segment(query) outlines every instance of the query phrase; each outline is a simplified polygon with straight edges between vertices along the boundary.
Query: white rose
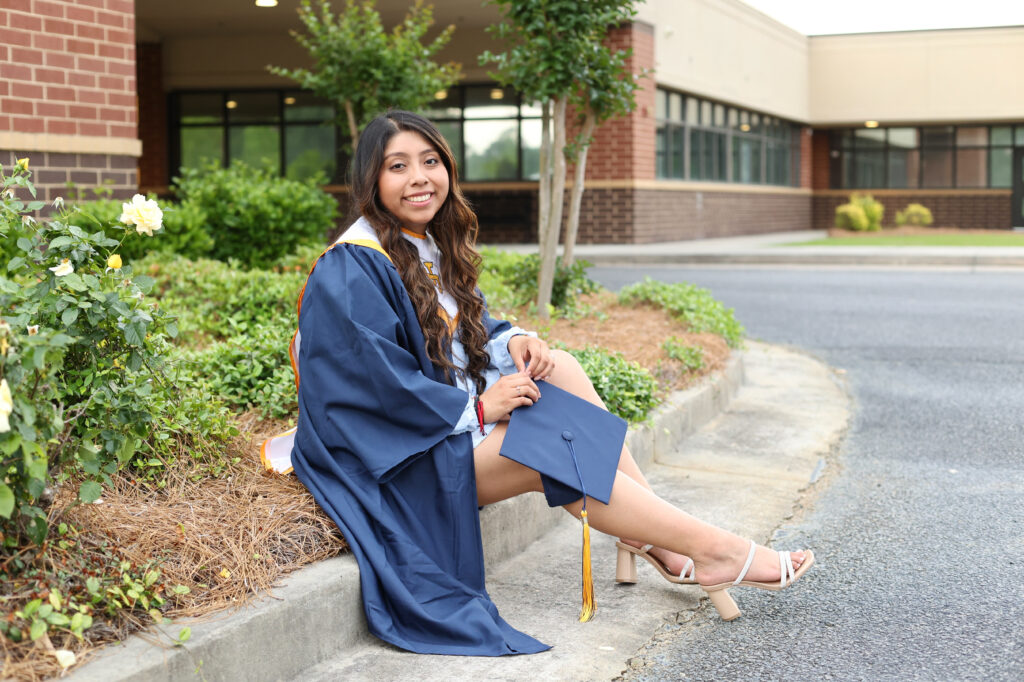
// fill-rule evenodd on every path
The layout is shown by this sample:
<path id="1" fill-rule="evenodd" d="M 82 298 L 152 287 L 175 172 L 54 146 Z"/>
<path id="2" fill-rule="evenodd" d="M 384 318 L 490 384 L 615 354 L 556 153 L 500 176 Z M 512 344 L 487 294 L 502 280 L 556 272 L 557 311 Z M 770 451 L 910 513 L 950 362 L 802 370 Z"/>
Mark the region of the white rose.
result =
<path id="1" fill-rule="evenodd" d="M 153 237 L 153 232 L 162 227 L 162 211 L 155 200 L 147 200 L 142 194 L 135 194 L 131 201 L 122 204 L 122 213 L 119 220 L 124 224 L 134 225 L 138 233 Z"/>
<path id="2" fill-rule="evenodd" d="M 49 268 L 57 277 L 68 275 L 74 272 L 74 267 L 67 258 L 61 260 L 59 265 Z"/>
<path id="3" fill-rule="evenodd" d="M 6 432 L 10 431 L 9 416 L 13 410 L 13 398 L 8 384 L 5 378 L 0 381 L 0 432 Z"/>

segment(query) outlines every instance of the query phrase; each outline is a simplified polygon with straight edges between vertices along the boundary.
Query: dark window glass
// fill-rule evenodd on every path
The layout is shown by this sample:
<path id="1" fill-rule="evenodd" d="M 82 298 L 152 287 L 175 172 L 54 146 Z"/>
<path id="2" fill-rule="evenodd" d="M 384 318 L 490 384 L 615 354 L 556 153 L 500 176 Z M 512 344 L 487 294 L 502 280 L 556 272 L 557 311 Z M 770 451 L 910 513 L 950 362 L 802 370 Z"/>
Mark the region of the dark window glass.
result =
<path id="1" fill-rule="evenodd" d="M 862 151 L 858 150 L 856 154 L 854 186 L 858 188 L 876 188 L 885 186 L 885 152 L 878 150 Z"/>
<path id="2" fill-rule="evenodd" d="M 1013 149 L 1008 147 L 1002 148 L 993 148 L 990 152 L 989 160 L 990 166 L 990 177 L 991 181 L 990 186 L 996 188 L 1008 188 L 1012 186 L 1012 161 Z"/>
<path id="3" fill-rule="evenodd" d="M 304 180 L 320 173 L 327 178 L 334 178 L 336 167 L 336 156 L 335 127 L 326 125 L 285 126 L 285 176 L 294 180 Z"/>
<path id="4" fill-rule="evenodd" d="M 985 127 L 958 127 L 956 131 L 956 138 L 957 146 L 986 146 L 988 143 L 988 129 Z"/>
<path id="5" fill-rule="evenodd" d="M 517 96 L 513 90 L 494 86 L 468 86 L 465 91 L 465 102 L 464 117 L 468 119 L 473 118 L 504 118 L 517 117 L 518 111 Z M 469 142 L 467 138 L 467 147 Z"/>
<path id="6" fill-rule="evenodd" d="M 877 128 L 873 129 L 865 128 L 854 130 L 855 146 L 858 150 L 863 149 L 880 149 L 884 147 L 886 133 L 885 129 Z"/>
<path id="7" fill-rule="evenodd" d="M 189 168 L 197 168 L 209 161 L 214 161 L 223 164 L 223 153 L 224 131 L 223 127 L 198 127 L 194 128 L 182 128 L 180 137 L 181 149 L 181 158 L 180 165 Z"/>
<path id="8" fill-rule="evenodd" d="M 334 114 L 333 106 L 309 93 L 301 92 L 285 93 L 283 101 L 284 107 L 284 117 L 286 122 L 300 122 L 323 123 L 332 121 Z"/>
<path id="9" fill-rule="evenodd" d="M 943 126 L 941 127 L 926 127 L 922 129 L 922 146 L 927 147 L 948 147 L 953 146 L 953 130 L 952 126 Z"/>
<path id="10" fill-rule="evenodd" d="M 987 149 L 958 149 L 956 163 L 956 183 L 958 187 L 984 187 L 988 186 L 987 165 Z"/>
<path id="11" fill-rule="evenodd" d="M 703 166 L 701 162 L 702 157 L 703 135 L 701 130 L 691 129 L 689 137 L 690 145 L 690 178 L 696 180 L 704 179 L 703 170 Z"/>
<path id="12" fill-rule="evenodd" d="M 473 121 L 467 120 L 464 125 L 465 163 L 466 179 L 471 181 L 516 179 L 518 167 L 518 128 L 516 120 Z"/>
<path id="13" fill-rule="evenodd" d="M 952 186 L 952 149 L 934 149 L 924 148 L 922 152 L 922 188 L 943 188 Z"/>
<path id="14" fill-rule="evenodd" d="M 462 123 L 459 121 L 436 121 L 435 125 L 449 143 L 455 158 L 460 178 L 465 178 L 465 171 L 462 138 Z"/>
<path id="15" fill-rule="evenodd" d="M 670 169 L 669 174 L 671 178 L 681 179 L 685 177 L 685 129 L 681 126 L 675 126 L 672 128 L 671 145 Z"/>
<path id="16" fill-rule="evenodd" d="M 526 179 L 539 180 L 539 165 L 542 131 L 542 123 L 540 119 L 529 119 L 521 121 L 521 138 L 520 142 L 523 168 L 522 178 Z"/>
<path id="17" fill-rule="evenodd" d="M 228 113 L 228 120 L 229 124 L 246 123 L 277 123 L 280 119 L 280 95 L 276 92 L 242 92 L 236 93 L 228 92 L 226 106 Z"/>
<path id="18" fill-rule="evenodd" d="M 890 148 L 888 155 L 889 187 L 896 188 L 917 188 L 919 175 L 919 152 L 915 149 L 906 149 Z"/>
<path id="19" fill-rule="evenodd" d="M 219 93 L 206 93 L 184 94 L 179 97 L 180 121 L 181 125 L 206 124 L 219 124 L 223 122 L 225 110 L 224 95 Z"/>
<path id="20" fill-rule="evenodd" d="M 1015 145 L 1020 146 L 1024 146 L 1024 126 L 1017 125 L 1015 131 Z"/>
<path id="21" fill-rule="evenodd" d="M 658 123 L 656 131 L 655 145 L 656 163 L 656 177 L 669 177 L 670 173 L 668 163 L 669 158 L 668 141 L 668 126 L 664 123 Z"/>
<path id="22" fill-rule="evenodd" d="M 998 126 L 991 129 L 991 143 L 994 145 L 1012 145 L 1013 143 L 1012 126 Z"/>
<path id="23" fill-rule="evenodd" d="M 231 160 L 241 160 L 251 166 L 259 168 L 269 168 L 279 173 L 280 165 L 280 128 L 276 126 L 260 125 L 247 125 L 229 127 L 229 140 L 228 153 Z"/>

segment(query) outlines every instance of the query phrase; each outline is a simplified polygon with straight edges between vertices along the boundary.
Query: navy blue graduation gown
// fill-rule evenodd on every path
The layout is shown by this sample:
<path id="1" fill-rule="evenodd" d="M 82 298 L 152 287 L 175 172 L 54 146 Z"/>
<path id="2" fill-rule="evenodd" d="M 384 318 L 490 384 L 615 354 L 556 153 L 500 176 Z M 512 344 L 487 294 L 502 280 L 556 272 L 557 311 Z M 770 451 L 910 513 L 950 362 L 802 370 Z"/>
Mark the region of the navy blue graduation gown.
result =
<path id="1" fill-rule="evenodd" d="M 406 650 L 422 653 L 493 656 L 544 651 L 550 647 L 512 628 L 499 615 L 485 588 L 483 557 L 470 433 L 449 435 L 466 407 L 467 393 L 445 382 L 442 373 L 430 362 L 415 311 L 396 268 L 383 254 L 365 246 L 341 244 L 326 252 L 312 273 L 304 290 L 299 325 L 301 334 L 298 426 L 292 456 L 295 474 L 342 531 L 358 563 L 364 608 L 371 633 Z M 492 337 L 508 326 L 484 315 Z"/>

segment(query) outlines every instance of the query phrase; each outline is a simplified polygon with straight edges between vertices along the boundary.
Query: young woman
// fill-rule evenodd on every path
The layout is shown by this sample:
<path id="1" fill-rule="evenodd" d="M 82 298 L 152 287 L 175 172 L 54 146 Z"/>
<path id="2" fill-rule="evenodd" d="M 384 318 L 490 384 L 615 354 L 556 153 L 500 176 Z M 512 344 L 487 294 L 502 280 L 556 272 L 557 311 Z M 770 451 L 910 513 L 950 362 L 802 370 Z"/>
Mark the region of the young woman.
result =
<path id="1" fill-rule="evenodd" d="M 540 652 L 548 647 L 503 622 L 485 590 L 478 507 L 543 488 L 539 473 L 498 454 L 511 411 L 542 399 L 539 378 L 604 407 L 577 361 L 531 334 L 490 317 L 477 287 L 476 218 L 459 189 L 455 163 L 449 145 L 430 121 L 409 112 L 392 111 L 372 121 L 361 136 L 354 163 L 353 198 L 361 216 L 318 261 L 301 296 L 298 339 L 299 417 L 291 458 L 295 473 L 344 533 L 360 567 L 364 607 L 371 632 L 392 644 L 415 652 L 484 655 Z M 637 555 L 648 560 L 671 581 L 700 583 L 726 620 L 739 614 L 724 588 L 738 584 L 777 590 L 790 584 L 813 564 L 811 552 L 777 553 L 704 523 L 655 496 L 627 450 L 623 448 L 609 504 L 587 503 L 591 526 L 620 538 L 620 581 L 634 581 L 630 565 Z M 564 507 L 578 517 L 582 499 Z"/>

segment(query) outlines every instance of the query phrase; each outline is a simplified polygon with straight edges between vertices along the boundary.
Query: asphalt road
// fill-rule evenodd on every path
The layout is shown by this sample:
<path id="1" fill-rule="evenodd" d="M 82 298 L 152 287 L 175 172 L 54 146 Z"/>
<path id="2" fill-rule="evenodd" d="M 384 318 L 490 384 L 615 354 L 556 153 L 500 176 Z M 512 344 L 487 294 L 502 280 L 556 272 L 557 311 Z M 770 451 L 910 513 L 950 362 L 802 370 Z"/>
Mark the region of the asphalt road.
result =
<path id="1" fill-rule="evenodd" d="M 708 605 L 687 621 L 664 627 L 633 660 L 628 680 L 1024 680 L 1024 272 L 922 270 L 650 268 L 594 268 L 589 274 L 613 290 L 647 275 L 663 281 L 688 281 L 707 288 L 736 312 L 751 338 L 800 348 L 845 371 L 856 406 L 854 419 L 827 489 L 798 521 L 781 529 L 775 545 L 813 548 L 820 563 L 796 588 L 782 593 L 736 590 L 744 616 L 731 624 L 719 621 Z"/>

